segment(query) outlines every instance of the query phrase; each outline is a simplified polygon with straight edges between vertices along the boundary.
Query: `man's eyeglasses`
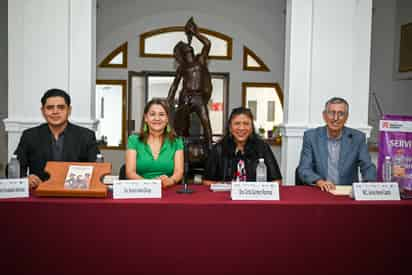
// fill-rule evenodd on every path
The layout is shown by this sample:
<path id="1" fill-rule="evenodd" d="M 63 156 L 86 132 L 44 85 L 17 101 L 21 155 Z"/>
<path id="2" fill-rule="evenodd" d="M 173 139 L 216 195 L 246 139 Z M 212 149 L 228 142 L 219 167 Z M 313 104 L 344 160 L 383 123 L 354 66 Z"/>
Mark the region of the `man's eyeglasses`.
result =
<path id="1" fill-rule="evenodd" d="M 348 113 L 341 111 L 337 111 L 339 112 L 333 111 L 326 111 L 326 113 L 329 117 L 334 118 L 337 116 L 338 119 L 342 118 Z"/>

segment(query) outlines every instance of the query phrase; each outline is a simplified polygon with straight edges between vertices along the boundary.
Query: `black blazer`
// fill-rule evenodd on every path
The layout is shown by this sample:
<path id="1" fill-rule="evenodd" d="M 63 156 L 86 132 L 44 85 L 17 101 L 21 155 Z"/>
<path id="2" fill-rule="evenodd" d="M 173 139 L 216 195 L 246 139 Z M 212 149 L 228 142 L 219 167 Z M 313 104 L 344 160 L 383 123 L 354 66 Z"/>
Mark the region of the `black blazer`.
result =
<path id="1" fill-rule="evenodd" d="M 215 181 L 231 181 L 237 168 L 237 160 L 235 152 L 236 146 L 232 138 L 226 137 L 212 147 L 211 151 L 209 152 L 207 161 L 205 166 L 204 179 Z M 260 138 L 256 136 L 249 138 L 245 146 L 244 153 L 245 166 L 247 177 L 247 181 L 256 181 L 256 168 L 259 158 L 263 158 L 267 168 L 267 181 L 281 180 L 281 173 L 276 160 L 269 145 Z"/>
<path id="2" fill-rule="evenodd" d="M 52 160 L 52 135 L 47 123 L 25 130 L 22 135 L 15 153 L 18 157 L 21 167 L 21 172 L 22 176 L 25 176 L 28 168 L 30 174 L 34 174 L 38 176 L 43 180 L 48 179 L 48 174 L 43 170 L 48 160 Z M 96 156 L 99 152 L 96 140 L 95 133 L 89 129 L 68 123 L 67 128 L 65 129 L 63 149 L 63 161 L 78 162 L 95 162 Z"/>

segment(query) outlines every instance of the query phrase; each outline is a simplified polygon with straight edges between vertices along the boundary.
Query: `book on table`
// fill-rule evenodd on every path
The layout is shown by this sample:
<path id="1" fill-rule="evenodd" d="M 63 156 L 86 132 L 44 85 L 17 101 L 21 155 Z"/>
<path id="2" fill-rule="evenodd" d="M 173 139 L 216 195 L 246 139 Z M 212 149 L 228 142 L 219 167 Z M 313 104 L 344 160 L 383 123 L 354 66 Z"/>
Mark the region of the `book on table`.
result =
<path id="1" fill-rule="evenodd" d="M 352 185 L 335 185 L 335 189 L 328 191 L 334 195 L 341 196 L 350 196 L 352 191 Z"/>
<path id="2" fill-rule="evenodd" d="M 64 186 L 65 189 L 89 189 L 90 185 L 91 178 L 93 170 L 93 166 L 86 166 L 70 165 L 65 179 Z"/>

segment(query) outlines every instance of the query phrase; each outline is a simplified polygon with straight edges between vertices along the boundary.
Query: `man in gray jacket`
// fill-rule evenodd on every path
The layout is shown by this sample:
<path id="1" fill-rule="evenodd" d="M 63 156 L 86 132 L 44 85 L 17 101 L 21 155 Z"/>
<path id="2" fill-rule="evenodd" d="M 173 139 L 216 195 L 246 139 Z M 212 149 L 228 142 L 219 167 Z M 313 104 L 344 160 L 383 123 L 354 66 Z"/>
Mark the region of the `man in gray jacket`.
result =
<path id="1" fill-rule="evenodd" d="M 317 186 L 323 191 L 329 191 L 335 189 L 335 185 L 350 185 L 354 182 L 359 182 L 358 174 L 359 168 L 361 173 L 363 181 L 376 181 L 376 168 L 371 159 L 366 142 L 365 134 L 355 129 L 345 127 L 349 112 L 349 106 L 346 100 L 342 98 L 334 97 L 327 101 L 323 112 L 323 116 L 326 126 L 308 130 L 304 133 L 302 150 L 298 170 L 298 174 L 301 180 L 307 184 Z"/>

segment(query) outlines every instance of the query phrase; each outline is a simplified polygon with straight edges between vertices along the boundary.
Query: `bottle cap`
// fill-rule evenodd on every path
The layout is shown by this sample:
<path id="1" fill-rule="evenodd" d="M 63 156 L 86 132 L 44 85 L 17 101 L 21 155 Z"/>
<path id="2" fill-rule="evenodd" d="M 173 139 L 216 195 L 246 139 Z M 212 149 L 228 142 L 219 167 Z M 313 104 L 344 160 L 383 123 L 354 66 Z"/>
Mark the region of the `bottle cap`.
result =
<path id="1" fill-rule="evenodd" d="M 264 158 L 259 158 L 259 162 L 264 162 Z"/>
<path id="2" fill-rule="evenodd" d="M 391 159 L 391 157 L 389 156 L 385 156 L 385 159 Z"/>

